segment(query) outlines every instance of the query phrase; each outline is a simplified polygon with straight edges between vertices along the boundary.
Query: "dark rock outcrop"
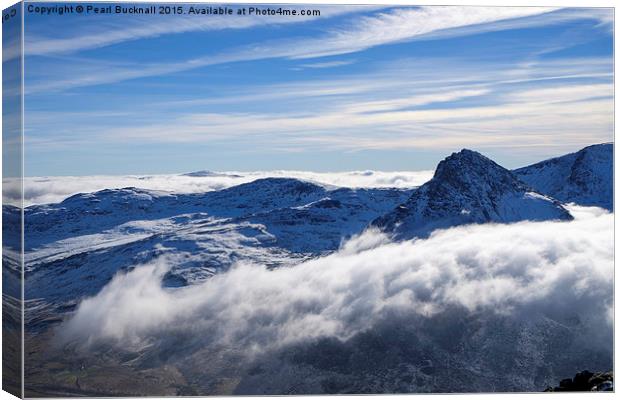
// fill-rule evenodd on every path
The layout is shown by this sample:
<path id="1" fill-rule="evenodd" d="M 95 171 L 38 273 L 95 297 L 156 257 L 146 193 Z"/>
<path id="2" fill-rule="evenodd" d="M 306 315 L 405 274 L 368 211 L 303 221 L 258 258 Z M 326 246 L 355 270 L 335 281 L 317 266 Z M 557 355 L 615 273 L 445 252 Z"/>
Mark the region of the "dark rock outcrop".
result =
<path id="1" fill-rule="evenodd" d="M 546 392 L 562 392 L 585 391 L 613 391 L 613 372 L 601 372 L 593 373 L 585 369 L 584 371 L 577 373 L 573 379 L 569 378 L 561 380 L 558 386 L 545 389 Z"/>

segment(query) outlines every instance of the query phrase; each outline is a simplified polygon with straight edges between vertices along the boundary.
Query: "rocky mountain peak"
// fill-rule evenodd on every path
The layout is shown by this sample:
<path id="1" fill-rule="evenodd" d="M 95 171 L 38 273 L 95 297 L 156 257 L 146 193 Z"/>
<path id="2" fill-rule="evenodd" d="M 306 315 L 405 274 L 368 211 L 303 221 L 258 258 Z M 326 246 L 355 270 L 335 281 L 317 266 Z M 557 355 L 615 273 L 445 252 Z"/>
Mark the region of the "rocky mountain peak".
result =
<path id="1" fill-rule="evenodd" d="M 559 202 L 546 196 L 536 193 L 509 171 L 483 155 L 474 151 L 464 149 L 457 153 L 454 153 L 439 163 L 433 178 L 414 192 L 410 198 L 391 212 L 374 221 L 373 224 L 387 231 L 393 232 L 397 238 L 404 238 L 425 236 L 436 229 L 465 224 L 493 222 L 507 223 L 528 220 L 538 221 L 554 219 L 567 220 L 573 219 Z"/>
<path id="2" fill-rule="evenodd" d="M 491 191 L 514 190 L 520 190 L 524 189 L 523 184 L 508 170 L 504 168 L 490 159 L 477 152 L 463 148 L 460 152 L 454 153 L 440 162 L 437 167 L 432 181 L 433 185 L 441 184 L 453 186 L 454 189 L 470 192 L 480 190 Z"/>

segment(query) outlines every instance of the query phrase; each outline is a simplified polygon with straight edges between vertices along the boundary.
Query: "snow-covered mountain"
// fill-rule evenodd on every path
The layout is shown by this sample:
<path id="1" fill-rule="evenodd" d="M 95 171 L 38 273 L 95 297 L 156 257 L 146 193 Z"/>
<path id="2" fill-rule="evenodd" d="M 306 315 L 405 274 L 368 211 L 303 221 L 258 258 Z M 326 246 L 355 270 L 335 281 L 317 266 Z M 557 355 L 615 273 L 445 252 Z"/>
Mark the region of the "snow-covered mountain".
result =
<path id="1" fill-rule="evenodd" d="M 360 233 L 371 224 L 401 239 L 426 236 L 436 229 L 472 223 L 507 223 L 525 220 L 569 220 L 572 216 L 547 192 L 529 188 L 541 182 L 553 193 L 572 193 L 571 202 L 598 197 L 598 203 L 611 203 L 611 194 L 598 189 L 604 182 L 603 178 L 584 182 L 589 173 L 609 171 L 611 163 L 611 145 L 590 146 L 579 152 L 511 172 L 471 149 L 455 153 L 440 162 L 432 179 L 417 189 L 366 188 L 362 189 L 340 188 L 292 178 L 264 178 L 217 191 L 183 194 L 134 188 L 110 189 L 71 196 L 60 203 L 30 206 L 25 209 L 27 296 L 71 301 L 96 293 L 117 271 L 162 255 L 171 256 L 176 265 L 167 277 L 166 285 L 184 285 L 203 280 L 241 260 L 263 263 L 274 267 L 290 265 L 337 250 L 343 240 Z M 3 209 L 6 222 L 20 210 L 6 205 Z M 575 195 L 581 187 L 585 187 L 583 197 Z M 516 175 L 534 183 L 525 184 Z M 569 188 L 561 185 L 569 181 Z"/>
<path id="2" fill-rule="evenodd" d="M 188 285 L 208 278 L 214 274 L 225 270 L 238 261 L 247 261 L 276 267 L 293 265 L 310 257 L 337 250 L 343 240 L 362 231 L 372 221 L 405 200 L 413 191 L 398 189 L 360 189 L 338 188 L 290 178 L 266 178 L 222 190 L 198 194 L 177 194 L 133 188 L 116 189 L 76 195 L 60 203 L 26 207 L 25 212 L 27 297 L 45 299 L 53 302 L 72 303 L 86 295 L 94 295 L 120 270 L 164 256 L 174 261 L 174 267 L 163 283 L 168 286 Z M 9 214 L 13 208 L 4 208 Z"/>
<path id="3" fill-rule="evenodd" d="M 582 205 L 603 207 L 609 210 L 613 210 L 613 143 L 606 143 L 589 146 L 577 152 L 543 161 L 535 164 L 514 170 L 515 175 L 539 192 L 544 193 L 566 203 L 573 202 Z"/>
<path id="4" fill-rule="evenodd" d="M 386 231 L 394 233 L 397 239 L 426 236 L 436 229 L 472 223 L 485 223 L 489 222 L 508 223 L 526 220 L 540 221 L 545 220 L 568 220 L 573 219 L 569 213 L 557 200 L 536 192 L 518 179 L 513 173 L 477 152 L 465 149 L 457 153 L 454 153 L 439 163 L 433 178 L 414 192 L 410 198 L 391 212 L 375 220 L 372 224 Z"/>
<path id="5" fill-rule="evenodd" d="M 170 294 L 220 279 L 237 263 L 265 266 L 269 273 L 286 271 L 337 254 L 344 240 L 377 226 L 399 240 L 426 236 L 436 229 L 466 224 L 501 223 L 573 219 L 561 203 L 535 183 L 549 182 L 554 193 L 572 193 L 570 200 L 581 203 L 596 196 L 611 205 L 611 196 L 593 186 L 586 176 L 610 169 L 612 159 L 597 151 L 588 150 L 511 172 L 473 150 L 462 150 L 439 163 L 432 179 L 416 189 L 339 187 L 296 178 L 270 177 L 203 193 L 178 193 L 131 187 L 76 194 L 58 203 L 25 207 L 25 324 L 33 346 L 48 347 L 55 327 L 71 316 L 83 298 L 100 294 L 119 271 L 130 271 L 163 258 L 169 267 L 159 284 Z M 235 393 L 285 393 L 292 384 L 297 393 L 390 392 L 488 390 L 543 390 L 547 381 L 564 375 L 585 359 L 600 362 L 591 368 L 607 368 L 606 353 L 555 355 L 568 342 L 589 326 L 578 321 L 566 332 L 574 316 L 540 316 L 527 326 L 491 313 L 483 317 L 460 308 L 411 325 L 411 315 L 358 334 L 344 341 L 331 337 L 287 347 L 259 357 L 250 365 L 235 364 L 243 352 L 229 357 L 198 346 L 200 339 L 174 339 L 136 354 L 108 352 L 104 362 L 98 353 L 84 357 L 87 371 L 104 385 L 80 383 L 94 394 L 145 394 L 152 390 L 145 386 L 130 392 L 109 392 L 109 378 L 131 376 L 136 383 L 142 375 L 160 374 L 153 382 L 176 389 L 171 394 L 232 393 L 223 382 L 235 382 Z M 45 390 L 51 390 L 48 382 L 58 382 L 55 394 L 86 393 L 86 389 L 75 389 L 74 381 L 62 381 L 55 364 L 70 369 L 64 353 L 49 359 L 47 354 L 30 354 L 29 365 L 51 365 L 50 372 L 43 368 L 32 373 Z M 16 242 L 5 241 L 3 276 L 18 294 L 20 275 Z M 20 208 L 4 205 L 5 232 L 18 239 Z M 567 370 L 542 371 L 539 383 L 531 366 L 550 362 Z M 294 308 L 314 318 L 314 303 L 299 301 Z M 365 303 L 349 297 L 344 307 L 360 308 L 360 315 L 365 315 Z M 374 292 L 377 282 L 361 278 L 354 283 Z M 168 364 L 162 362 L 166 352 L 184 355 Z M 453 321 L 458 321 L 463 337 L 452 337 Z M 416 294 L 426 299 L 425 288 L 415 288 Z M 511 354 L 498 360 L 496 354 Z M 333 268 L 348 257 L 346 253 Z M 388 243 L 386 247 L 408 243 Z M 583 187 L 583 197 L 576 196 Z"/>

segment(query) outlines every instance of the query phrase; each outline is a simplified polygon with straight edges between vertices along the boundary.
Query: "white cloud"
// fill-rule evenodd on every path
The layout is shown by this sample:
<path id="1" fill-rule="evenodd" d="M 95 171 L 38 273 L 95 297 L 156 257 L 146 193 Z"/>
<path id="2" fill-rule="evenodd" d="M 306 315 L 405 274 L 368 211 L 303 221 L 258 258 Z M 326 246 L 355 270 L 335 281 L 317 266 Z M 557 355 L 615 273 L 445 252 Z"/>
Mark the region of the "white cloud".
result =
<path id="1" fill-rule="evenodd" d="M 331 61 L 312 63 L 305 64 L 301 64 L 299 69 L 308 68 L 313 69 L 317 69 L 330 68 L 344 66 L 349 65 L 355 63 L 355 61 L 353 60 L 337 60 L 335 61 Z"/>
<path id="2" fill-rule="evenodd" d="M 433 104 L 437 103 L 448 102 L 465 99 L 471 97 L 481 96 L 490 93 L 489 89 L 474 89 L 470 90 L 438 91 L 434 93 L 423 94 L 407 97 L 398 97 L 384 100 L 361 102 L 343 106 L 342 110 L 336 110 L 336 112 L 340 111 L 347 114 L 358 114 L 384 112 Z"/>
<path id="3" fill-rule="evenodd" d="M 526 103 L 533 105 L 555 103 L 580 102 L 596 98 L 613 98 L 613 83 L 605 83 L 603 84 L 586 84 L 576 85 L 554 86 L 546 88 L 538 88 L 516 93 L 512 98 L 516 101 Z"/>
<path id="4" fill-rule="evenodd" d="M 100 190 L 128 187 L 135 187 L 152 190 L 168 191 L 178 193 L 200 193 L 214 190 L 218 190 L 263 178 L 272 177 L 289 177 L 312 181 L 322 184 L 344 187 L 385 187 L 408 188 L 419 186 L 427 181 L 432 177 L 433 171 L 398 171 L 394 172 L 374 171 L 326 172 L 291 171 L 257 171 L 255 172 L 228 172 L 222 173 L 218 176 L 194 177 L 179 175 L 148 175 L 108 176 L 71 176 L 49 177 L 25 177 L 24 182 L 24 201 L 25 205 L 59 202 L 74 194 L 92 192 Z M 5 204 L 19 204 L 20 190 L 14 190 L 6 193 Z"/>
<path id="5" fill-rule="evenodd" d="M 398 9 L 388 12 L 383 12 L 372 16 L 359 18 L 351 27 L 332 31 L 330 35 L 324 38 L 307 41 L 304 46 L 297 49 L 289 57 L 298 58 L 309 58 L 351 53 L 377 46 L 409 40 L 431 33 L 451 29 L 475 26 L 501 21 L 538 15 L 551 12 L 558 9 L 547 7 L 492 7 L 431 6 L 418 8 Z M 485 31 L 484 27 L 479 27 L 473 31 L 480 30 Z M 527 21 L 523 21 L 525 26 L 529 25 Z M 453 31 L 454 36 L 459 35 Z"/>
<path id="6" fill-rule="evenodd" d="M 577 319 L 582 327 L 576 334 L 586 335 L 571 346 L 589 346 L 580 350 L 587 353 L 600 346 L 611 351 L 613 292 L 613 215 L 593 209 L 579 208 L 576 220 L 569 222 L 524 222 L 508 225 L 491 224 L 459 227 L 436 232 L 428 239 L 394 243 L 378 232 L 367 232 L 345 244 L 337 253 L 288 268 L 270 270 L 263 266 L 242 264 L 201 284 L 177 289 L 161 288 L 161 278 L 170 267 L 164 258 L 152 264 L 139 266 L 127 274 L 119 274 L 97 295 L 82 302 L 74 315 L 59 331 L 64 340 L 74 340 L 82 344 L 107 343 L 129 349 L 135 349 L 181 335 L 192 337 L 194 346 L 222 345 L 227 348 L 265 350 L 326 336 L 345 340 L 394 315 L 412 314 L 422 318 L 433 317 L 452 307 L 456 307 L 480 323 L 480 334 L 502 335 L 491 327 L 483 328 L 488 315 L 500 315 L 517 323 L 542 318 L 560 323 L 568 319 Z M 595 332 L 609 342 L 597 343 L 588 333 Z"/>

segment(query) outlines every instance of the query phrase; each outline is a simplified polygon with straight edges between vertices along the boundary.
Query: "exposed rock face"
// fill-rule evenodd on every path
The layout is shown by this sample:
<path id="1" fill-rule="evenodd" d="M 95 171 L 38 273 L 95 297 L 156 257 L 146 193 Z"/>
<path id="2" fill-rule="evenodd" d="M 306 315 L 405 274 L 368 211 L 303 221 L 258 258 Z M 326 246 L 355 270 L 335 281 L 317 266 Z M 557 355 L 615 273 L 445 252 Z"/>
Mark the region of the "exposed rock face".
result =
<path id="1" fill-rule="evenodd" d="M 400 239 L 426 236 L 436 229 L 466 224 L 491 222 L 506 223 L 528 220 L 538 221 L 547 220 L 568 220 L 573 219 L 557 200 L 535 192 L 508 170 L 477 152 L 465 149 L 448 157 L 439 163 L 432 180 L 423 185 L 404 203 L 391 212 L 373 222 L 374 225 L 393 233 Z"/>
<path id="2" fill-rule="evenodd" d="M 593 373 L 585 369 L 584 371 L 577 373 L 573 379 L 569 378 L 560 381 L 559 386 L 553 387 L 548 387 L 545 391 L 549 392 L 578 391 L 613 391 L 613 372 L 601 372 Z"/>
<path id="3" fill-rule="evenodd" d="M 563 202 L 573 202 L 581 205 L 602 207 L 609 210 L 613 210 L 613 144 L 607 143 L 589 146 L 577 152 L 544 161 L 525 167 L 514 170 L 515 175 L 539 192 L 553 197 Z"/>

